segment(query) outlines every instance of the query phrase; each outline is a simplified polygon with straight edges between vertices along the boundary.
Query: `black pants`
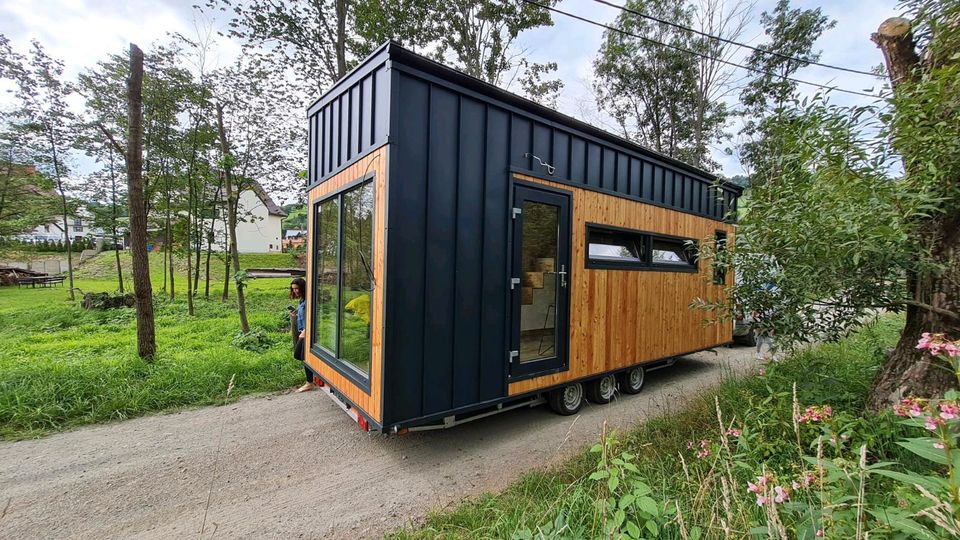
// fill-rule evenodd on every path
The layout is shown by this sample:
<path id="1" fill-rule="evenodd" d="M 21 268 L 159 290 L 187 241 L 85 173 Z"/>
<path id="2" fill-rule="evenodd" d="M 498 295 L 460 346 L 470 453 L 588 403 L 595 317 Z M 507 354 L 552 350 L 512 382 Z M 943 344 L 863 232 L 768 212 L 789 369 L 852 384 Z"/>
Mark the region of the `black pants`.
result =
<path id="1" fill-rule="evenodd" d="M 313 373 L 307 365 L 305 361 L 304 348 L 304 339 L 300 337 L 297 341 L 294 347 L 294 358 L 303 362 L 305 371 L 306 381 L 309 382 L 313 382 Z"/>

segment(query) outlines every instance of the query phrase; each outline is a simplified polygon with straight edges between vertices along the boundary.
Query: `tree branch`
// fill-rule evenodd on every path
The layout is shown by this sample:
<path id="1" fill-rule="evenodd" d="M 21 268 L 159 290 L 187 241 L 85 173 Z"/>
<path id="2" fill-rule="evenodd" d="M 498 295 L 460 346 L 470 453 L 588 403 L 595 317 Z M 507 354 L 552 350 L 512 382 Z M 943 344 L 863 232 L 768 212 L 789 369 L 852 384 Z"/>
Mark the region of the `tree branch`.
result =
<path id="1" fill-rule="evenodd" d="M 127 155 L 125 150 L 115 139 L 108 129 L 101 123 L 97 123 L 96 125 L 100 130 L 107 138 L 116 151 L 126 160 Z"/>

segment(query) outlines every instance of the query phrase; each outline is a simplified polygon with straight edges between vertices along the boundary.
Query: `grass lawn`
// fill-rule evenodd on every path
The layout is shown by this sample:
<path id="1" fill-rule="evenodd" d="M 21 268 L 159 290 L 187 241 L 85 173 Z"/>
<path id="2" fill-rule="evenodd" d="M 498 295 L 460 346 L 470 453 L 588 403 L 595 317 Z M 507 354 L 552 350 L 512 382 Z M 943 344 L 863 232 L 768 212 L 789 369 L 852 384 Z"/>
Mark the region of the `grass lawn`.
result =
<path id="1" fill-rule="evenodd" d="M 84 424 L 125 418 L 180 407 L 223 403 L 251 393 L 275 391 L 293 386 L 303 379 L 302 365 L 292 358 L 286 306 L 295 303 L 287 297 L 288 279 L 252 280 L 247 289 L 247 306 L 251 327 L 263 329 L 270 343 L 262 353 L 239 349 L 231 343 L 240 328 L 232 288 L 228 304 L 220 303 L 223 269 L 220 265 L 217 280 L 211 283 L 211 299 L 198 298 L 195 318 L 188 317 L 185 296 L 186 277 L 177 275 L 177 300 L 170 302 L 160 293 L 162 261 L 158 254 L 151 254 L 151 275 L 155 296 L 158 357 L 148 365 L 137 358 L 134 309 L 87 311 L 68 300 L 67 291 L 61 288 L 34 289 L 0 288 L 0 437 L 7 439 L 34 437 Z M 86 292 L 116 291 L 113 253 L 107 252 L 78 269 L 76 286 Z M 241 255 L 241 266 L 291 266 L 288 255 Z M 225 393 L 232 376 L 235 386 L 228 399 Z M 130 274 L 125 274 L 126 287 L 131 288 Z"/>
<path id="2" fill-rule="evenodd" d="M 863 413 L 864 398 L 885 349 L 895 343 L 903 323 L 900 317 L 890 316 L 838 343 L 821 345 L 798 353 L 783 362 L 768 365 L 761 376 L 730 380 L 694 400 L 678 413 L 649 421 L 579 455 L 560 467 L 528 473 L 502 492 L 483 495 L 451 509 L 434 512 L 419 526 L 393 532 L 392 539 L 472 538 L 708 538 L 768 536 L 767 528 L 755 526 L 769 517 L 744 488 L 765 470 L 778 476 L 790 487 L 789 478 L 810 466 L 801 456 L 815 454 L 817 430 L 829 427 L 841 440 L 835 447 L 828 442 L 823 456 L 856 467 L 859 445 L 867 444 L 870 463 L 890 459 L 911 470 L 929 471 L 932 467 L 895 443 L 908 432 L 916 436 L 917 429 L 900 426 L 890 414 L 874 415 Z M 851 538 L 850 499 L 827 492 L 830 503 L 818 502 L 814 493 L 800 489 L 780 511 L 789 538 L 815 537 L 814 530 L 793 514 L 805 503 L 827 529 L 827 538 Z M 907 497 L 887 478 L 875 477 L 867 480 L 868 509 L 897 504 L 898 497 Z M 834 415 L 823 425 L 794 424 L 794 383 L 799 406 L 830 404 Z M 732 446 L 730 458 L 723 460 L 716 402 L 723 412 L 724 424 L 743 431 L 739 436 L 728 435 Z M 639 528 L 620 527 L 624 535 L 603 533 L 618 519 L 633 520 Z M 870 520 L 871 538 L 902 538 L 907 536 L 886 535 Z M 736 478 L 724 496 L 720 477 Z M 628 474 L 616 461 L 633 463 L 637 472 Z M 677 519 L 678 509 L 684 520 L 683 533 Z M 856 502 L 856 480 L 849 487 Z M 697 456 L 705 447 L 710 452 L 705 458 Z M 621 481 L 611 489 L 611 476 Z M 722 519 L 731 531 L 723 531 Z M 801 429 L 795 439 L 794 425 Z"/>

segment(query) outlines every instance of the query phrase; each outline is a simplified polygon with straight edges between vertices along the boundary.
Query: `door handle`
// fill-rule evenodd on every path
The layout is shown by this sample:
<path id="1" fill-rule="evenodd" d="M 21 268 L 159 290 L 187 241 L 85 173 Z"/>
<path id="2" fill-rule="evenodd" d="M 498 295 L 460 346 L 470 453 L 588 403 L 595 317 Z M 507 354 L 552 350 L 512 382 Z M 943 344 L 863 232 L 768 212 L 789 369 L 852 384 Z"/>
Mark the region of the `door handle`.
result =
<path id="1" fill-rule="evenodd" d="M 561 287 L 565 288 L 567 287 L 567 283 L 566 278 L 567 272 L 565 269 L 565 265 L 561 265 L 561 268 L 559 272 L 557 272 L 561 279 Z"/>

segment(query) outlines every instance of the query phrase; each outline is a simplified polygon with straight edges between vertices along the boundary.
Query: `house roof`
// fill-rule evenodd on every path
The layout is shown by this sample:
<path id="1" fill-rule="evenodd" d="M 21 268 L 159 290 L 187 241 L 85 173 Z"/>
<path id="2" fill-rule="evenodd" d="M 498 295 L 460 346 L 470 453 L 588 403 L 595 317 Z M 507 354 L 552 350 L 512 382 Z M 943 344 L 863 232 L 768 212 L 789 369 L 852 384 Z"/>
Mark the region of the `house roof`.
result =
<path id="1" fill-rule="evenodd" d="M 278 206 L 264 189 L 260 183 L 251 179 L 249 182 L 249 186 L 263 203 L 268 210 L 268 214 L 281 217 L 286 217 L 287 213 L 282 208 Z"/>

